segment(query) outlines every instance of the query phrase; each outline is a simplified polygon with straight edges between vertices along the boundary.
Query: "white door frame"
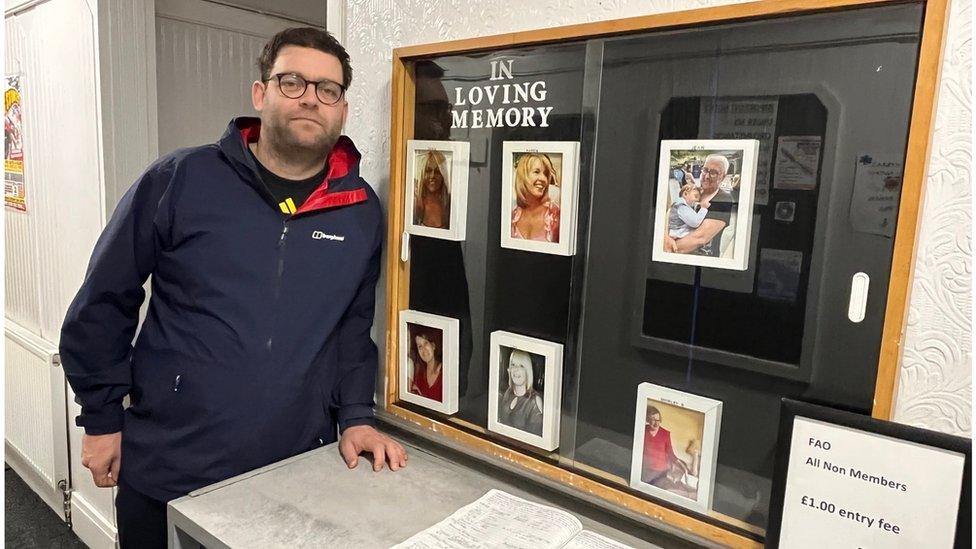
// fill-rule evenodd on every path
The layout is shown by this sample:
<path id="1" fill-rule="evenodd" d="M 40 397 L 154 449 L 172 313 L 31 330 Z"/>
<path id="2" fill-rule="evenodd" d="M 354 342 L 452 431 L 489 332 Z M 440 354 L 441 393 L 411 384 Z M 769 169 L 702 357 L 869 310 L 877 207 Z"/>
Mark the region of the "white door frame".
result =
<path id="1" fill-rule="evenodd" d="M 97 144 L 100 161 L 102 206 L 100 225 L 104 226 L 124 192 L 157 155 L 157 126 L 155 48 L 155 0 L 85 0 L 96 16 L 96 49 L 95 56 L 97 96 Z M 113 549 L 118 546 L 114 503 L 115 489 L 100 488 L 95 486 L 88 471 L 81 464 L 81 441 L 84 430 L 74 424 L 74 419 L 80 412 L 80 406 L 74 402 L 74 392 L 64 383 L 63 388 L 67 404 L 67 416 L 63 424 L 70 442 L 69 467 L 72 473 L 70 499 L 72 529 L 81 540 L 92 548 Z"/>

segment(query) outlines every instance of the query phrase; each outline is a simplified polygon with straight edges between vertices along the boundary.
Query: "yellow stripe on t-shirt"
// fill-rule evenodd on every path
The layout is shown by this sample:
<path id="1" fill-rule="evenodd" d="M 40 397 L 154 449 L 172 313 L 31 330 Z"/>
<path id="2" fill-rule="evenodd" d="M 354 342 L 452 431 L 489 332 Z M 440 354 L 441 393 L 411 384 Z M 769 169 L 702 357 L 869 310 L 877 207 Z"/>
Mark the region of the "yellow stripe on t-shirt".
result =
<path id="1" fill-rule="evenodd" d="M 288 207 L 289 211 L 289 213 L 294 214 L 297 210 L 297 209 L 294 202 L 292 198 L 288 197 L 285 201 Z"/>
<path id="2" fill-rule="evenodd" d="M 289 214 L 291 213 L 288 208 L 286 202 L 280 202 L 279 205 L 280 210 L 285 214 Z"/>

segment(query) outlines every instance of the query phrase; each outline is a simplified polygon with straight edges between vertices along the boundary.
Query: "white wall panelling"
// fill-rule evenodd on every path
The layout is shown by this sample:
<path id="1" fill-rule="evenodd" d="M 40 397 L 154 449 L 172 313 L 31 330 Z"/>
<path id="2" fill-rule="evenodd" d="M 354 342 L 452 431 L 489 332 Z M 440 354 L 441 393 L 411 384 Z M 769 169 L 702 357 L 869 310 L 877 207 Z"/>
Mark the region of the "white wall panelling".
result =
<path id="1" fill-rule="evenodd" d="M 311 26 L 326 27 L 328 4 L 320 0 L 276 0 L 272 3 L 265 0 L 205 0 L 212 2 L 255 12 L 260 14 L 292 21 L 290 26 Z"/>
<path id="2" fill-rule="evenodd" d="M 206 2 L 186 0 L 160 0 L 157 4 L 156 30 L 159 133 L 159 154 L 166 154 L 177 148 L 215 142 L 222 134 L 232 116 L 255 115 L 250 98 L 251 83 L 258 78 L 257 59 L 267 39 L 283 28 L 294 26 L 294 22 L 256 14 Z"/>
<path id="3" fill-rule="evenodd" d="M 158 137 L 156 112 L 155 13 L 153 0 L 98 0 L 98 57 L 100 104 L 100 142 L 104 175 L 104 218 L 109 219 L 120 198 L 149 163 L 157 157 Z"/>
<path id="4" fill-rule="evenodd" d="M 48 341 L 56 343 L 64 314 L 84 275 L 90 251 L 99 233 L 100 205 L 100 174 L 96 108 L 95 25 L 94 15 L 84 0 L 51 0 L 6 19 L 7 67 L 18 67 L 24 76 L 25 169 L 28 215 L 7 213 L 5 217 L 9 234 L 6 246 L 8 303 L 4 314 Z"/>
<path id="5" fill-rule="evenodd" d="M 971 371 L 970 366 L 971 195 L 968 183 L 971 179 L 971 2 L 955 0 L 952 7 L 928 182 L 928 198 L 922 215 L 917 265 L 895 418 L 902 422 L 970 436 Z M 735 3 L 721 0 L 610 0 L 597 3 L 580 0 L 528 3 L 518 0 L 459 2 L 455 0 L 408 0 L 400 2 L 356 0 L 345 2 L 346 45 L 352 57 L 355 80 L 349 92 L 351 115 L 346 130 L 363 153 L 362 175 L 376 187 L 381 198 L 386 202 L 389 188 L 389 135 L 392 49 L 396 47 L 667 12 Z M 376 320 L 378 333 L 384 333 L 385 316 L 380 308 Z M 332 20 L 329 28 L 342 28 Z"/>
<path id="6" fill-rule="evenodd" d="M 29 214 L 5 214 L 9 235 L 6 242 L 7 290 L 13 298 L 5 307 L 9 333 L 15 323 L 49 347 L 51 354 L 56 350 L 63 317 L 84 277 L 90 254 L 107 214 L 126 185 L 117 183 L 124 178 L 130 183 L 155 149 L 155 92 L 146 88 L 151 69 L 145 58 L 152 44 L 125 32 L 144 33 L 153 0 L 48 0 L 6 13 L 6 67 L 24 74 L 25 167 Z M 33 401 L 41 398 L 34 385 L 44 378 L 35 359 L 11 343 L 7 350 L 6 390 L 11 404 L 31 394 L 32 401 L 7 410 L 8 444 L 26 448 L 27 455 L 44 447 L 44 438 L 54 437 L 52 463 L 70 472 L 73 485 L 72 507 L 82 510 L 74 515 L 74 528 L 85 543 L 93 547 L 113 547 L 115 543 L 112 490 L 94 488 L 89 472 L 80 466 L 80 429 L 68 424 L 64 373 L 48 366 L 47 408 Z M 37 439 L 32 444 L 19 440 L 28 435 Z M 73 452 L 68 449 L 69 431 Z"/>
<path id="7" fill-rule="evenodd" d="M 46 500 L 55 497 L 57 480 L 68 480 L 68 443 L 63 372 L 50 366 L 64 312 L 83 278 L 89 253 L 100 231 L 101 201 L 98 137 L 94 14 L 85 0 L 51 0 L 5 16 L 7 71 L 22 73 L 27 214 L 5 213 L 8 234 L 5 251 L 8 296 L 12 296 L 5 306 L 6 327 L 5 378 L 7 446 L 31 468 L 19 471 L 30 483 L 32 470 L 48 489 L 38 491 Z"/>
<path id="8" fill-rule="evenodd" d="M 7 251 L 5 259 L 5 317 L 35 332 L 40 331 L 40 315 L 38 299 L 37 265 L 32 251 L 37 227 L 33 216 L 17 213 L 5 212 L 5 247 Z M 35 142 L 36 123 L 30 115 L 33 111 L 35 100 L 31 78 L 32 68 L 36 67 L 36 53 L 27 40 L 30 25 L 25 25 L 24 16 L 7 16 L 5 20 L 5 73 L 20 73 L 25 75 L 21 82 L 22 104 L 24 111 L 23 145 L 26 157 L 30 161 Z M 28 186 L 26 200 L 31 212 L 35 206 L 34 191 Z M 34 166 L 27 162 L 25 169 L 28 185 L 35 175 Z"/>

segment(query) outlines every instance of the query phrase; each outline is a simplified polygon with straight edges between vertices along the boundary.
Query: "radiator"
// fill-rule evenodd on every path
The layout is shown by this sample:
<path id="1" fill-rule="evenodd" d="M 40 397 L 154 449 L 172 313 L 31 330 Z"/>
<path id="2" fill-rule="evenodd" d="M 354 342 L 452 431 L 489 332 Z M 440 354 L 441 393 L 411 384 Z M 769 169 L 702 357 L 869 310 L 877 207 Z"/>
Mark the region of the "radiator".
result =
<path id="1" fill-rule="evenodd" d="M 62 489 L 66 487 L 68 480 L 68 449 L 64 376 L 55 345 L 7 318 L 5 327 L 5 461 L 62 517 L 64 513 L 64 501 Z"/>

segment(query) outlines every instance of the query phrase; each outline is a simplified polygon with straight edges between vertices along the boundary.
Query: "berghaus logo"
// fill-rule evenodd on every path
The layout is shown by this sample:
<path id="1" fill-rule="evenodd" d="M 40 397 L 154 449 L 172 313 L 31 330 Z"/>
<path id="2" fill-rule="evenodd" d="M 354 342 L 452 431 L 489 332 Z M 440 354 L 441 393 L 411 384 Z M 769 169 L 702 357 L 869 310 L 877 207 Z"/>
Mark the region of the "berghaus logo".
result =
<path id="1" fill-rule="evenodd" d="M 324 233 L 324 232 L 316 230 L 312 234 L 312 238 L 316 240 L 322 240 L 322 239 L 341 242 L 345 240 L 345 236 Z"/>

